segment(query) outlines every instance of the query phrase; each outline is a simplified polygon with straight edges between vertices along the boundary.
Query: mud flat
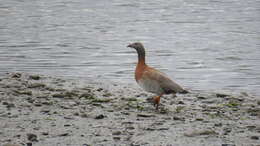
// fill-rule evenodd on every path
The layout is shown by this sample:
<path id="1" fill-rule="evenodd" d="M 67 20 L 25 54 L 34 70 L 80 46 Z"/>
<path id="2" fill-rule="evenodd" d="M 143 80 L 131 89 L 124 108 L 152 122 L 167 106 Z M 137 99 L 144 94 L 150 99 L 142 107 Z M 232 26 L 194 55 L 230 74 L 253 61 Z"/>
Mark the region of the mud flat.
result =
<path id="1" fill-rule="evenodd" d="M 143 145 L 206 145 L 231 146 L 250 145 L 255 146 L 260 145 L 260 98 L 246 93 L 239 93 L 235 94 L 192 91 L 190 94 L 183 95 L 179 95 L 175 99 L 171 96 L 165 96 L 162 100 L 162 104 L 157 112 L 151 103 L 146 98 L 152 96 L 137 88 L 127 85 L 121 85 L 113 83 L 94 83 L 75 80 L 71 80 L 34 74 L 18 73 L 10 73 L 5 76 L 0 77 L 0 143 L 4 146 L 44 146 L 48 145 L 55 146 L 60 146 L 69 145 L 73 146 L 106 145 L 130 145 L 134 146 Z"/>

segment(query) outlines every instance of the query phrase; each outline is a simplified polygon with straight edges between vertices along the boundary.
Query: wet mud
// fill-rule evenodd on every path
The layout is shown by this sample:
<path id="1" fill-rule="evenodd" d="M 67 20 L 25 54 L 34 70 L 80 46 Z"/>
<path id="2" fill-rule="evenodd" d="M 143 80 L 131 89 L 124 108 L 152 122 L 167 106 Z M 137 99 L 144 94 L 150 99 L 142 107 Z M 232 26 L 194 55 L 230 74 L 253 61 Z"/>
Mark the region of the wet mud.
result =
<path id="1" fill-rule="evenodd" d="M 227 93 L 200 91 L 191 91 L 191 93 L 174 97 L 170 95 L 163 97 L 158 112 L 148 99 L 153 96 L 134 86 L 111 83 L 99 83 L 69 79 L 58 78 L 35 74 L 17 73 L 10 73 L 0 78 L 0 143 L 4 146 L 27 146 L 31 145 L 40 146 L 52 145 L 59 146 L 69 145 L 74 146 L 111 145 L 129 145 L 133 146 L 146 145 L 206 145 L 231 146 L 250 145 L 255 146 L 260 145 L 260 98 L 246 93 L 231 94 Z"/>

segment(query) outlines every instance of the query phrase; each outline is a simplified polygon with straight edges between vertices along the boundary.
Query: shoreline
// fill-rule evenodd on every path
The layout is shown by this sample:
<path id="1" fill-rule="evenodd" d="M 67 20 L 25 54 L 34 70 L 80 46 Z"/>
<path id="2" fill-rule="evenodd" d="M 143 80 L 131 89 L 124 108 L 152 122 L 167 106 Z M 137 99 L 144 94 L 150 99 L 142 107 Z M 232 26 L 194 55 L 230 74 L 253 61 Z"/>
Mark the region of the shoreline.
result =
<path id="1" fill-rule="evenodd" d="M 114 145 L 202 145 L 253 145 L 257 146 L 260 142 L 260 99 L 246 93 L 231 94 L 210 92 L 202 92 L 193 91 L 189 94 L 179 95 L 174 99 L 170 95 L 162 97 L 162 104 L 159 111 L 156 111 L 152 104 L 145 100 L 152 95 L 137 88 L 129 87 L 128 85 L 122 86 L 115 83 L 111 85 L 104 83 L 93 83 L 81 82 L 75 79 L 66 80 L 62 78 L 46 76 L 36 74 L 18 73 L 10 73 L 0 79 L 0 128 L 3 129 L 0 135 L 0 144 L 35 145 Z"/>

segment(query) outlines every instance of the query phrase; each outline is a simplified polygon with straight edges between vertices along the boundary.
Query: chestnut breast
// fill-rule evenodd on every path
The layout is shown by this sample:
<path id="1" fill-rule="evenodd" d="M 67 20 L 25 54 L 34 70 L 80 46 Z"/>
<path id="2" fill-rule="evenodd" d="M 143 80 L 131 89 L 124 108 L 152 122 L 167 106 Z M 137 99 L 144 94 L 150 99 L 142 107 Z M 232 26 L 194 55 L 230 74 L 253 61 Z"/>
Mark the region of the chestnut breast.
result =
<path id="1" fill-rule="evenodd" d="M 155 79 L 156 78 L 151 77 L 152 74 L 154 74 L 154 70 L 146 65 L 144 64 L 138 64 L 136 68 L 135 74 L 135 78 L 137 82 L 145 91 L 150 92 L 157 94 L 161 94 L 165 92 L 161 86 L 160 81 Z"/>

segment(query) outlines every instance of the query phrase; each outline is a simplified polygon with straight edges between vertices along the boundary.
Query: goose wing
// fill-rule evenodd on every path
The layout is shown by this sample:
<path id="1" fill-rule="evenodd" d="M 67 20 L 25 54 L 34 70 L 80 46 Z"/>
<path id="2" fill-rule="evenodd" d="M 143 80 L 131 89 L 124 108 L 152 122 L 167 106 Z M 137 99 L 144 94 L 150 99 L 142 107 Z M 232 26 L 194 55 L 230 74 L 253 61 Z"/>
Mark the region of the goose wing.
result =
<path id="1" fill-rule="evenodd" d="M 184 92 L 185 90 L 179 85 L 173 81 L 165 74 L 153 68 L 149 67 L 143 74 L 144 79 L 145 78 L 148 78 L 150 80 L 156 81 L 157 83 L 166 94 L 173 93 Z"/>

